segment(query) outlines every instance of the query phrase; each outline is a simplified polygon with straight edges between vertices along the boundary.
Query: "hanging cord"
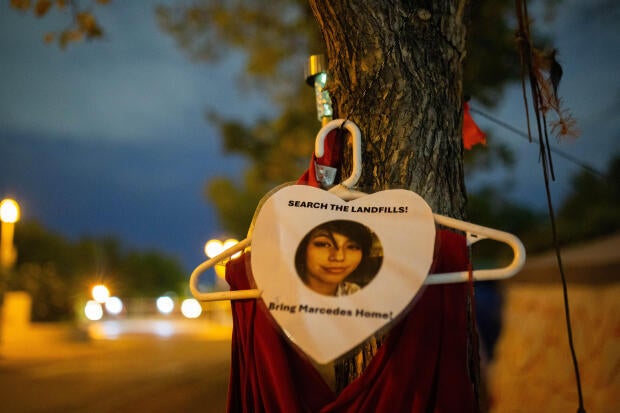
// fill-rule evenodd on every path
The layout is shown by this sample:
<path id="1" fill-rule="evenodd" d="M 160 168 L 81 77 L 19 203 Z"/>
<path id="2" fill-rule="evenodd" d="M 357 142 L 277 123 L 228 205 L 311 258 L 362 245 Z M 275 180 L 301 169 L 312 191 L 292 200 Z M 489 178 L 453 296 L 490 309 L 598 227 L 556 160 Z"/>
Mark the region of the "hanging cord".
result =
<path id="1" fill-rule="evenodd" d="M 558 148 L 551 146 L 551 152 L 557 156 L 559 156 L 600 178 L 605 178 L 605 174 L 577 158 Z M 496 124 L 514 133 L 519 136 L 532 142 L 532 137 L 513 126 L 485 112 L 470 105 L 470 112 L 478 114 Z"/>
<path id="2" fill-rule="evenodd" d="M 543 98 L 541 94 L 541 85 L 535 74 L 532 59 L 532 48 L 529 36 L 527 6 L 525 0 L 516 0 L 516 9 L 519 26 L 517 37 L 521 60 L 522 74 L 522 87 L 526 112 L 529 113 L 525 84 L 525 71 L 529 76 L 529 80 L 533 105 L 533 110 L 537 124 L 538 139 L 540 150 L 540 156 L 543 172 L 549 214 L 552 230 L 554 248 L 562 283 L 565 315 L 569 345 L 575 373 L 579 404 L 577 413 L 586 413 L 584 405 L 578 362 L 574 348 L 566 279 L 562 262 L 554 210 L 550 190 L 549 178 L 553 176 L 553 168 L 550 160 L 551 155 L 546 124 L 547 121 L 543 109 Z M 528 134 L 531 140 L 531 132 L 528 114 Z"/>

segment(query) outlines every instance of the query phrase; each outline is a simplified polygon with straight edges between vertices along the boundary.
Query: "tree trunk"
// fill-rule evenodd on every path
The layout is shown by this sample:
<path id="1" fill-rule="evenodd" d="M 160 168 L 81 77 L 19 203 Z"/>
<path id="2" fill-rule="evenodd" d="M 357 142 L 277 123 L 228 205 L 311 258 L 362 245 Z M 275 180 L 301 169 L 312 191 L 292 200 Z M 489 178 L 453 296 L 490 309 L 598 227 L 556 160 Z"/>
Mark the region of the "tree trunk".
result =
<path id="1" fill-rule="evenodd" d="M 326 45 L 330 79 L 330 89 L 336 117 L 348 117 L 360 127 L 363 137 L 362 147 L 363 171 L 358 187 L 369 192 L 392 188 L 405 188 L 420 194 L 431 207 L 434 212 L 458 218 L 464 218 L 466 197 L 462 170 L 462 61 L 465 55 L 466 14 L 468 0 L 428 1 L 392 1 L 376 0 L 353 2 L 318 0 L 310 0 L 310 5 L 322 31 Z"/>
<path id="2" fill-rule="evenodd" d="M 462 62 L 465 55 L 465 45 L 467 0 L 425 1 L 388 1 L 382 0 L 348 1 L 310 0 L 310 5 L 322 31 L 326 44 L 330 91 L 336 117 L 348 118 L 357 124 L 362 132 L 362 174 L 358 186 L 362 191 L 371 192 L 392 188 L 411 189 L 423 197 L 435 213 L 461 218 L 465 215 L 466 196 L 463 176 L 462 111 Z M 341 358 L 334 363 L 336 389 L 341 390 L 365 370 L 376 351 L 381 336 L 375 336 L 366 341 L 352 356 Z"/>

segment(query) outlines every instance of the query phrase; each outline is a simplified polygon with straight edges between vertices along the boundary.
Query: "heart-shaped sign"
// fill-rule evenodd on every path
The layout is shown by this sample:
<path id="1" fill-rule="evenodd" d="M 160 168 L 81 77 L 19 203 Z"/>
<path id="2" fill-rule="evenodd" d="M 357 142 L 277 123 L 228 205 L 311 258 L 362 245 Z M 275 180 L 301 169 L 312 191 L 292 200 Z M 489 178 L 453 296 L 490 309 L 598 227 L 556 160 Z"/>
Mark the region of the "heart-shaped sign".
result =
<path id="1" fill-rule="evenodd" d="M 435 236 L 435 225 L 431 209 L 418 194 L 405 190 L 389 190 L 375 193 L 347 202 L 326 191 L 309 186 L 293 185 L 279 190 L 266 200 L 257 217 L 252 237 L 252 272 L 263 299 L 272 316 L 291 341 L 318 363 L 328 363 L 350 350 L 397 317 L 409 304 L 423 284 L 432 262 Z"/>

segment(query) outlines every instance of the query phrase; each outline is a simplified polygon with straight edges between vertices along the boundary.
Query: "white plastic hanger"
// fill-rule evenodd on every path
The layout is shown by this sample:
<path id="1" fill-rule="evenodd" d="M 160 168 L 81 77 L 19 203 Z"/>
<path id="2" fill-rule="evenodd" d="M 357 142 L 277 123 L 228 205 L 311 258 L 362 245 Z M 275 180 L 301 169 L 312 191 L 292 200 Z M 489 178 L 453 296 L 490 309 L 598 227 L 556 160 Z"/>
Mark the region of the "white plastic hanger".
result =
<path id="1" fill-rule="evenodd" d="M 352 136 L 352 172 L 350 176 L 339 184 L 329 189 L 328 191 L 347 201 L 365 195 L 365 193 L 351 189 L 357 182 L 361 176 L 362 165 L 361 156 L 361 133 L 358 127 L 353 122 L 340 119 L 336 119 L 329 122 L 321 128 L 315 140 L 315 156 L 320 159 L 324 154 L 324 142 L 327 135 L 334 129 L 342 127 L 350 132 Z"/>
<path id="2" fill-rule="evenodd" d="M 509 245 L 513 252 L 513 261 L 505 267 L 473 271 L 473 276 L 476 281 L 506 279 L 517 273 L 524 266 L 526 253 L 522 242 L 512 234 L 437 214 L 433 214 L 436 223 L 448 227 L 465 232 L 467 245 L 471 247 L 475 242 L 485 239 L 491 239 Z M 317 135 L 315 143 L 315 154 L 318 158 L 324 155 L 324 141 L 328 133 L 338 127 L 343 127 L 349 131 L 353 138 L 353 169 L 350 177 L 328 190 L 344 200 L 352 200 L 367 194 L 351 189 L 357 182 L 361 174 L 361 133 L 359 129 L 353 122 L 340 119 L 335 119 L 326 124 Z M 199 277 L 208 269 L 250 246 L 251 242 L 251 228 L 247 238 L 224 251 L 215 257 L 205 261 L 195 268 L 191 275 L 189 284 L 192 295 L 200 301 L 211 301 L 245 299 L 254 299 L 260 297 L 261 291 L 257 289 L 214 292 L 201 292 L 198 287 Z M 469 279 L 468 271 L 435 274 L 425 279 L 425 285 L 465 282 Z M 273 191 L 265 196 L 269 197 Z"/>

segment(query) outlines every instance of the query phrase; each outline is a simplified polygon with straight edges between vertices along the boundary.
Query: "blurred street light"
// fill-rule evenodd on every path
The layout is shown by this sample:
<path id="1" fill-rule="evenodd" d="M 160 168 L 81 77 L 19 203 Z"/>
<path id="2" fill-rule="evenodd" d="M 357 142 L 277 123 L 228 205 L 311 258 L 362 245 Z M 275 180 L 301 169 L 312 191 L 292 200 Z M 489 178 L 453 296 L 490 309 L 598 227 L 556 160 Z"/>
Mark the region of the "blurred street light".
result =
<path id="1" fill-rule="evenodd" d="M 20 216 L 20 209 L 18 204 L 14 199 L 6 198 L 0 202 L 0 218 L 3 222 L 10 223 L 15 223 L 19 220 Z"/>
<path id="2" fill-rule="evenodd" d="M 217 239 L 212 239 L 206 242 L 204 249 L 205 253 L 209 258 L 213 258 L 230 248 L 239 242 L 238 240 L 231 238 L 223 242 Z M 225 265 L 227 261 L 231 258 L 235 258 L 239 256 L 242 252 L 238 252 L 230 257 L 227 257 L 215 265 L 214 268 L 216 275 L 221 279 L 225 279 Z"/>
<path id="3" fill-rule="evenodd" d="M 122 312 L 124 307 L 123 303 L 121 299 L 115 296 L 113 296 L 108 298 L 105 303 L 105 308 L 107 312 L 113 315 L 118 315 Z"/>
<path id="4" fill-rule="evenodd" d="M 174 307 L 174 301 L 171 297 L 167 296 L 160 296 L 156 301 L 156 305 L 159 312 L 163 314 L 169 314 L 173 311 Z"/>
<path id="5" fill-rule="evenodd" d="M 17 253 L 13 244 L 14 230 L 14 225 L 20 218 L 20 210 L 19 205 L 14 199 L 6 198 L 0 202 L 0 215 L 1 227 L 0 250 L 0 267 L 3 269 L 10 269 L 14 264 L 16 259 Z"/>
<path id="6" fill-rule="evenodd" d="M 124 310 L 124 305 L 121 299 L 115 296 L 111 296 L 108 288 L 104 284 L 99 284 L 92 287 L 91 292 L 92 300 L 90 300 L 85 304 L 84 311 L 86 317 L 92 321 L 97 321 L 103 318 L 104 314 L 106 312 L 112 315 L 118 315 Z"/>
<path id="7" fill-rule="evenodd" d="M 94 300 L 99 303 L 106 303 L 107 301 L 110 297 L 110 293 L 108 289 L 105 285 L 99 284 L 100 285 L 95 285 L 92 289 L 91 293 Z"/>
<path id="8" fill-rule="evenodd" d="M 100 303 L 94 300 L 90 300 L 85 304 L 84 311 L 85 315 L 88 319 L 92 321 L 96 321 L 100 320 L 103 316 L 103 309 Z"/>
<path id="9" fill-rule="evenodd" d="M 183 315 L 187 318 L 194 319 L 199 317 L 202 313 L 202 309 L 201 304 L 195 298 L 184 299 L 181 306 L 181 311 Z"/>
<path id="10" fill-rule="evenodd" d="M 212 258 L 218 255 L 223 249 L 223 244 L 220 240 L 216 239 L 210 239 L 212 240 L 207 241 L 204 248 L 205 253 L 207 257 Z"/>

